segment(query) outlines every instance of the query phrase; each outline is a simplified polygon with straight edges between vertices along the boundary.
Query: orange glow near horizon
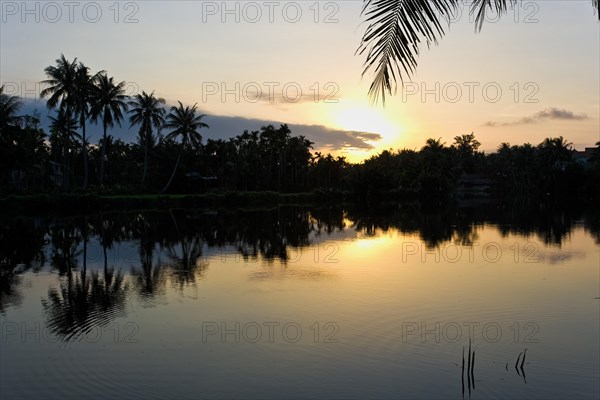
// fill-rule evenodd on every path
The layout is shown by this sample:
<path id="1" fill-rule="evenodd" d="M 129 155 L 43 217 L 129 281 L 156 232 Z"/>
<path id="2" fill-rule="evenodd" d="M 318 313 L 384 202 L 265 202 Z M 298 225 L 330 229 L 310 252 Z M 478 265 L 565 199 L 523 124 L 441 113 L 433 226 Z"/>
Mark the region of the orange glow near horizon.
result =
<path id="1" fill-rule="evenodd" d="M 344 105 L 342 109 L 338 110 L 329 117 L 335 127 L 350 131 L 356 131 L 381 134 L 383 141 L 388 141 L 397 137 L 402 133 L 403 129 L 398 126 L 387 117 L 382 109 L 364 104 L 354 101 L 350 101 L 348 105 Z M 374 145 L 381 141 L 375 141 L 370 144 Z"/>
<path id="2" fill-rule="evenodd" d="M 386 108 L 370 105 L 366 99 L 361 101 L 346 98 L 340 101 L 339 107 L 323 115 L 323 119 L 329 123 L 324 123 L 333 128 L 348 131 L 377 134 L 382 137 L 378 140 L 364 140 L 374 148 L 370 149 L 347 148 L 335 151 L 330 149 L 325 149 L 333 154 L 346 157 L 350 162 L 359 162 L 388 148 L 396 148 L 401 147 L 401 140 L 405 132 L 405 127 L 400 125 L 397 121 L 390 118 L 391 111 Z"/>

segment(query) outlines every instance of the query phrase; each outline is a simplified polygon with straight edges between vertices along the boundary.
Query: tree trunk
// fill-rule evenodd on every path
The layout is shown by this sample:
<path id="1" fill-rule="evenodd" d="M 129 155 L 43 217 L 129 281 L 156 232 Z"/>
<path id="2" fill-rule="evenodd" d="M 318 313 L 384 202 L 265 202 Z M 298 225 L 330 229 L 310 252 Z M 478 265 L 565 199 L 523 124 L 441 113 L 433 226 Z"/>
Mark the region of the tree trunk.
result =
<path id="1" fill-rule="evenodd" d="M 87 267 L 87 251 L 88 239 L 87 226 L 88 222 L 87 218 L 88 217 L 84 218 L 84 224 L 82 229 L 83 243 L 83 264 L 82 281 L 85 286 L 86 279 Z"/>
<path id="2" fill-rule="evenodd" d="M 85 115 L 86 114 L 82 113 L 81 121 L 82 133 L 83 156 L 84 173 L 83 180 L 83 189 L 84 191 L 88 189 L 88 156 L 87 152 L 86 133 Z"/>
<path id="3" fill-rule="evenodd" d="M 172 174 L 167 184 L 161 192 L 162 193 L 166 192 L 166 191 L 172 182 L 176 173 L 184 147 L 183 144 L 182 144 L 176 163 Z"/>
<path id="4" fill-rule="evenodd" d="M 108 275 L 108 271 L 107 254 L 107 248 L 106 244 L 104 244 L 102 245 L 103 249 L 104 267 L 103 273 L 104 271 L 104 282 L 107 288 L 108 282 L 108 278 L 107 280 Z"/>
<path id="5" fill-rule="evenodd" d="M 103 185 L 104 173 L 106 151 L 106 147 L 107 135 L 106 133 L 107 129 L 106 122 L 103 118 L 103 143 L 101 151 L 100 172 L 100 186 L 102 186 Z"/>
<path id="6" fill-rule="evenodd" d="M 141 186 L 143 189 L 147 175 L 148 163 L 148 156 L 149 136 L 150 136 L 148 130 L 147 130 L 145 135 L 144 142 L 144 156 L 143 173 L 141 181 Z"/>
<path id="7" fill-rule="evenodd" d="M 63 150 L 63 183 L 62 181 L 64 191 L 69 191 L 69 153 L 67 145 Z"/>

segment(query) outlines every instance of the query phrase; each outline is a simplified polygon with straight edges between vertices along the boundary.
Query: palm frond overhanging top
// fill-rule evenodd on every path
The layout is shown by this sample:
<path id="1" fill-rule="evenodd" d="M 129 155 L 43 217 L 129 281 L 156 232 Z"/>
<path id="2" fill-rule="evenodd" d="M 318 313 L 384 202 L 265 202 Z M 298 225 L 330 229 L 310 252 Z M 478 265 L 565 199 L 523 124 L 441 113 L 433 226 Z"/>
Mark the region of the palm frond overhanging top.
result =
<path id="1" fill-rule="evenodd" d="M 363 76 L 373 69 L 374 77 L 369 89 L 369 96 L 373 102 L 378 102 L 380 96 L 384 105 L 386 94 L 394 94 L 397 89 L 397 81 L 401 82 L 410 77 L 415 70 L 422 42 L 429 46 L 436 43 L 445 34 L 444 25 L 448 25 L 454 12 L 465 3 L 460 0 L 365 0 L 362 12 L 368 24 L 357 52 L 361 55 L 366 54 L 366 60 L 364 64 Z M 518 2 L 517 0 L 472 0 L 470 13 L 475 15 L 475 30 L 481 30 L 487 11 L 503 14 Z M 600 0 L 591 0 L 593 6 L 600 20 Z"/>

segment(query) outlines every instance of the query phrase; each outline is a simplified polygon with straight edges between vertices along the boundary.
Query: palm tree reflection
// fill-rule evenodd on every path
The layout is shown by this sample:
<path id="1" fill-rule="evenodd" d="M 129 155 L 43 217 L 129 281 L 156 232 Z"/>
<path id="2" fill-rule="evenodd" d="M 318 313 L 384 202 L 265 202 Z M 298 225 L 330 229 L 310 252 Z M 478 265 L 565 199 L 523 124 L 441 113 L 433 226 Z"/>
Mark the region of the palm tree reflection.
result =
<path id="1" fill-rule="evenodd" d="M 149 220 L 145 214 L 139 214 L 135 219 L 136 231 L 139 236 L 139 242 L 138 251 L 140 262 L 140 268 L 131 268 L 131 273 L 136 290 L 139 297 L 145 305 L 150 305 L 155 299 L 165 295 L 165 276 L 163 266 L 154 260 L 155 247 L 158 240 L 156 227 Z"/>
<path id="2" fill-rule="evenodd" d="M 49 289 L 47 298 L 42 300 L 43 309 L 46 315 L 48 329 L 61 340 L 66 341 L 80 340 L 94 329 L 106 326 L 117 317 L 122 317 L 126 315 L 125 304 L 128 287 L 125 283 L 123 274 L 119 271 L 115 273 L 114 268 L 109 268 L 105 259 L 105 263 L 102 276 L 95 271 L 89 275 L 87 269 L 87 254 L 89 238 L 89 223 L 87 217 L 79 221 L 78 227 L 78 234 L 73 236 L 64 235 L 59 237 L 66 240 L 60 243 L 64 252 L 56 252 L 57 257 L 53 258 L 53 263 L 58 270 L 64 272 L 59 289 L 53 288 Z M 73 245 L 80 238 L 82 242 L 82 263 L 81 270 L 77 271 L 76 253 Z"/>
<path id="3" fill-rule="evenodd" d="M 203 245 L 200 240 L 200 236 L 196 233 L 188 234 L 182 234 L 175 216 L 172 211 L 170 214 L 179 240 L 168 244 L 166 250 L 169 261 L 166 266 L 171 270 L 171 275 L 174 280 L 174 284 L 182 290 L 187 286 L 195 286 L 196 280 L 196 275 L 202 276 L 208 266 L 208 262 L 201 258 Z"/>
<path id="4" fill-rule="evenodd" d="M 21 302 L 22 273 L 49 265 L 58 276 L 60 284 L 50 290 L 43 302 L 49 325 L 55 333 L 65 340 L 72 340 L 125 314 L 125 304 L 130 281 L 143 305 L 151 305 L 162 298 L 166 299 L 166 283 L 168 279 L 177 290 L 195 287 L 206 271 L 210 254 L 214 255 L 214 248 L 234 252 L 246 261 L 250 260 L 270 264 L 277 262 L 287 266 L 297 250 L 313 244 L 324 236 L 351 228 L 363 235 L 376 235 L 380 232 L 397 231 L 403 234 L 417 235 L 429 249 L 452 243 L 461 246 L 474 246 L 480 239 L 479 234 L 491 224 L 501 236 L 517 235 L 526 237 L 535 236 L 547 245 L 556 246 L 564 243 L 583 216 L 584 228 L 598 241 L 600 236 L 597 213 L 594 209 L 583 214 L 575 208 L 549 211 L 543 207 L 527 208 L 495 206 L 467 209 L 450 206 L 440 209 L 430 209 L 418 204 L 404 203 L 364 207 L 356 205 L 345 209 L 334 206 L 309 209 L 301 207 L 282 207 L 266 210 L 210 212 L 190 209 L 166 212 L 109 213 L 73 218 L 10 218 L 0 229 L 0 312 Z M 116 244 L 137 245 L 137 254 L 128 281 L 111 260 Z M 95 253 L 87 249 L 100 244 L 100 258 L 97 265 L 89 267 L 88 262 Z M 114 261 L 125 261 L 117 256 Z"/>
<path id="5" fill-rule="evenodd" d="M 0 227 L 0 313 L 4 313 L 5 309 L 9 306 L 19 305 L 22 300 L 22 295 L 19 289 L 22 279 L 20 275 L 25 272 L 31 270 L 36 271 L 42 268 L 46 261 L 45 254 L 43 248 L 45 242 L 44 231 L 40 228 L 40 224 L 38 220 L 27 220 L 20 219 L 16 220 L 3 222 Z"/>

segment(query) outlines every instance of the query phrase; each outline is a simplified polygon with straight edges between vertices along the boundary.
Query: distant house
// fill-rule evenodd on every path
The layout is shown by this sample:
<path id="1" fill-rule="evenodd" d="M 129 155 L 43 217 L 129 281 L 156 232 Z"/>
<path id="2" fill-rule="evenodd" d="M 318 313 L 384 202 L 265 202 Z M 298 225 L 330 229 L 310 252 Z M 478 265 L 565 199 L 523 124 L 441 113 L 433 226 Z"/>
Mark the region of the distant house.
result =
<path id="1" fill-rule="evenodd" d="M 63 165 L 52 161 L 49 161 L 49 177 L 52 183 L 57 187 L 62 187 L 63 185 Z"/>
<path id="2" fill-rule="evenodd" d="M 27 176 L 26 171 L 20 168 L 13 168 L 9 174 L 9 181 L 12 186 L 18 189 L 24 189 L 28 187 Z"/>
<path id="3" fill-rule="evenodd" d="M 586 165 L 592 157 L 597 149 L 596 147 L 586 147 L 583 151 L 575 150 L 572 151 L 573 160 L 578 163 L 584 165 Z"/>
<path id="4" fill-rule="evenodd" d="M 9 184 L 18 190 L 27 190 L 35 187 L 40 184 L 43 180 L 45 169 L 43 165 L 36 164 L 30 166 L 26 169 L 19 167 L 12 168 L 9 172 Z"/>
<path id="5" fill-rule="evenodd" d="M 186 178 L 192 181 L 199 182 L 201 182 L 203 188 L 214 187 L 215 187 L 219 179 L 215 176 L 203 176 L 201 173 L 197 172 L 188 172 L 190 173 L 185 173 Z"/>
<path id="6" fill-rule="evenodd" d="M 476 196 L 486 196 L 489 194 L 490 188 L 492 184 L 492 180 L 482 175 L 478 174 L 463 174 L 460 179 L 457 191 L 459 195 Z"/>

